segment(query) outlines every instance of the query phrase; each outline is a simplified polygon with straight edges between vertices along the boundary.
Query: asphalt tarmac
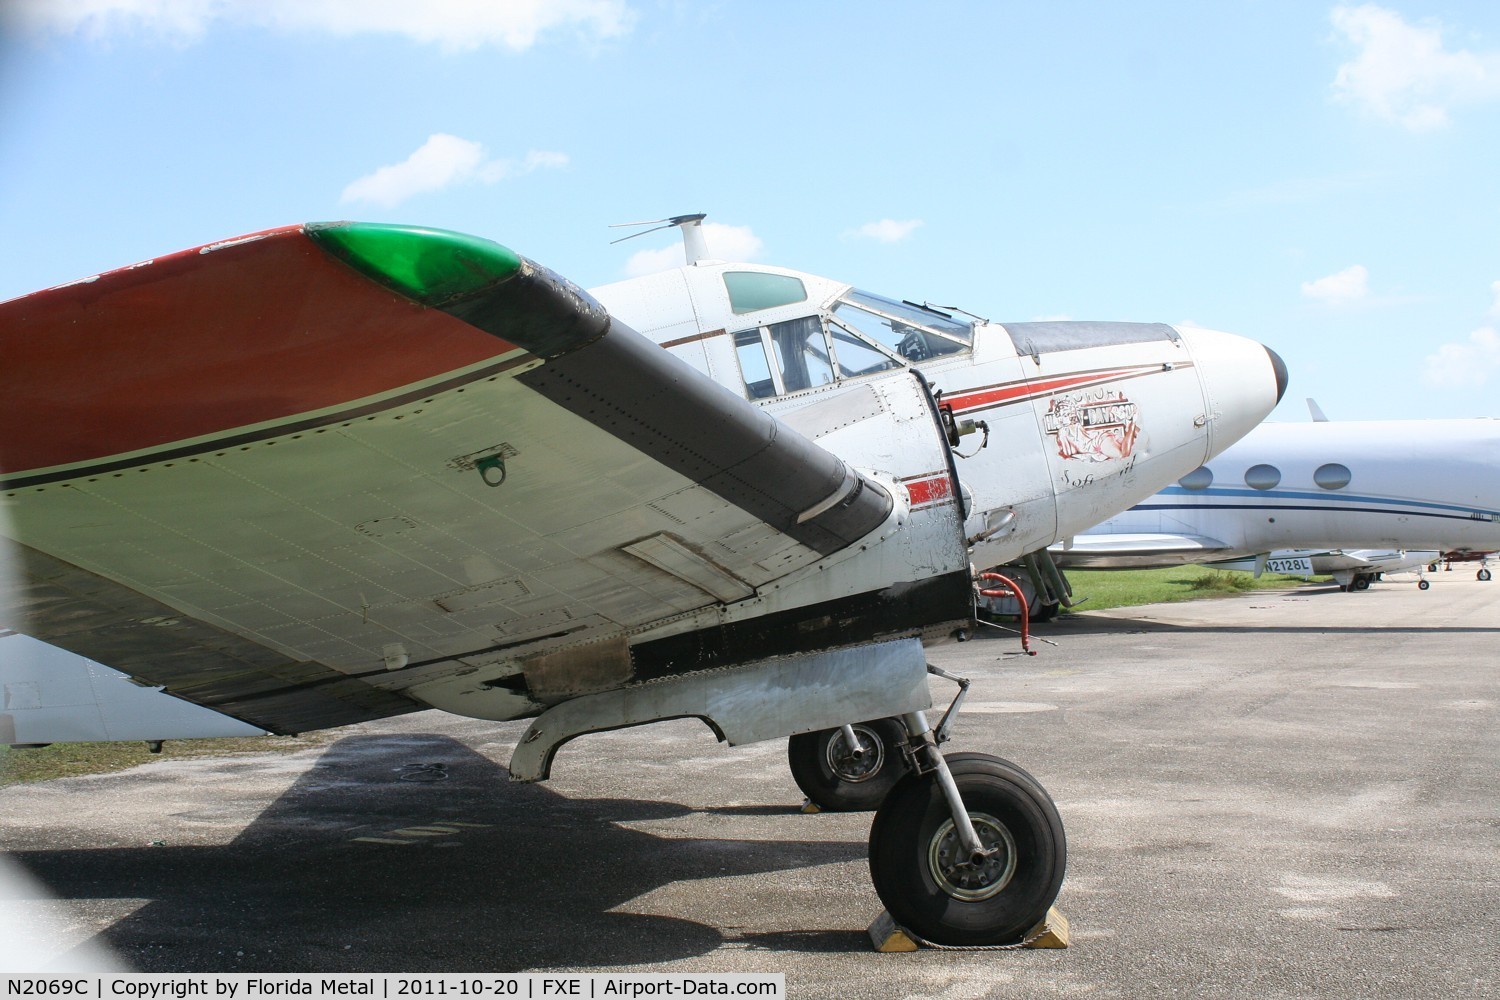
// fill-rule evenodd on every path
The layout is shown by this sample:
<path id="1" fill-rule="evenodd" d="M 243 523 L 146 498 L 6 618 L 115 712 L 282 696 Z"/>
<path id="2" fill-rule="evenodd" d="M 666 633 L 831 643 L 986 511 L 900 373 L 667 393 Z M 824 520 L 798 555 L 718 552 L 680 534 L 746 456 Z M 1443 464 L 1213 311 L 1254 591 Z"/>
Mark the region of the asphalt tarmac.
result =
<path id="1" fill-rule="evenodd" d="M 1057 905 L 1072 923 L 1069 949 L 876 955 L 864 929 L 880 911 L 865 861 L 869 814 L 803 814 L 781 742 L 725 749 L 702 724 L 686 721 L 582 738 L 564 747 L 545 785 L 509 783 L 504 765 L 524 723 L 493 725 L 431 712 L 339 731 L 331 743 L 290 754 L 151 764 L 128 772 L 0 789 L 0 846 L 30 879 L 19 905 L 53 929 L 37 966 L 103 952 L 106 964 L 145 971 L 368 971 L 785 972 L 789 998 L 1232 997 L 1500 997 L 1500 670 L 1500 583 L 1480 583 L 1462 566 L 1419 592 L 1414 577 L 1389 579 L 1358 595 L 1323 587 L 1087 614 L 1039 627 L 1034 658 L 1003 632 L 931 651 L 934 664 L 975 679 L 949 749 L 990 751 L 1021 763 L 1051 791 L 1067 828 L 1070 866 Z M 934 696 L 945 704 L 953 688 L 936 681 Z"/>

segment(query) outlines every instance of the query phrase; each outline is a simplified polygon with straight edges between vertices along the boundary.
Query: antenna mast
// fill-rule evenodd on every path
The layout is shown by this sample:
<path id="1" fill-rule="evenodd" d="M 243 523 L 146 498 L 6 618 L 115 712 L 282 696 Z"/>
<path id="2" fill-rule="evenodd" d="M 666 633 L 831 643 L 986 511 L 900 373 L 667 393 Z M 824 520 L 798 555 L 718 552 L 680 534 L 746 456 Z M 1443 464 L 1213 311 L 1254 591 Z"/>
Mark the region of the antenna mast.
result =
<path id="1" fill-rule="evenodd" d="M 666 219 L 632 223 L 612 224 L 611 228 L 634 226 L 652 226 L 653 228 L 634 233 L 611 242 L 616 243 L 663 229 L 674 227 L 680 227 L 686 263 L 691 266 L 710 257 L 701 226 L 702 220 L 707 217 L 705 212 L 671 217 Z"/>

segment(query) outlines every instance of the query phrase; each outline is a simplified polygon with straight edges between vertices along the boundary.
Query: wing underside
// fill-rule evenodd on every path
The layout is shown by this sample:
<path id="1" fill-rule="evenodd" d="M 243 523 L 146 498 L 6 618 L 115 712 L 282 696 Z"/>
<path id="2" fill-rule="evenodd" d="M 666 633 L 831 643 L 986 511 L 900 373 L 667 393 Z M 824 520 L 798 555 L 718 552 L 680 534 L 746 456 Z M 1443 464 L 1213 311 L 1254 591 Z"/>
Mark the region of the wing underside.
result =
<path id="1" fill-rule="evenodd" d="M 14 579 L 3 581 L 3 624 L 265 729 L 289 733 L 425 708 L 407 692 L 476 670 L 518 716 L 572 694 L 626 683 L 638 670 L 631 642 L 692 631 L 722 609 L 843 550 L 889 521 L 891 491 L 623 327 L 573 285 L 493 244 L 426 230 L 342 224 L 285 228 L 159 260 L 0 305 L 8 404 L 0 428 L 0 465 Z"/>

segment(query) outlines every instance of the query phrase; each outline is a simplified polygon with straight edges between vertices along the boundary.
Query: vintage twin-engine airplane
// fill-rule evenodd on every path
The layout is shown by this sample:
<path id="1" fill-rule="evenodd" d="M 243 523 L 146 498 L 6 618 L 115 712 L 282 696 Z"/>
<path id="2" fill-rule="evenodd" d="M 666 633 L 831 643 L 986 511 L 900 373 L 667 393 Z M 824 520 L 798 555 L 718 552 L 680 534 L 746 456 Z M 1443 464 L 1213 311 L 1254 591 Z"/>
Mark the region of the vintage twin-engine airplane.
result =
<path id="1" fill-rule="evenodd" d="M 486 720 L 534 719 L 509 764 L 516 779 L 544 779 L 559 745 L 579 735 L 677 717 L 701 717 L 728 743 L 821 732 L 820 756 L 801 757 L 799 783 L 856 784 L 870 762 L 853 721 L 902 727 L 891 749 L 909 763 L 871 828 L 871 878 L 893 917 L 921 936 L 951 945 L 1013 941 L 1039 920 L 1058 891 L 1066 861 L 1062 825 L 1044 789 L 1019 767 L 988 755 L 938 753 L 922 643 L 964 637 L 975 624 L 975 571 L 1071 536 L 1200 465 L 1262 420 L 1284 392 L 1285 368 L 1265 346 L 1223 333 L 1139 323 L 992 323 L 962 312 L 886 299 L 810 273 L 705 260 L 698 217 L 682 217 L 689 265 L 587 292 L 490 240 L 410 226 L 346 223 L 294 225 L 189 250 L 0 304 L 0 478 L 13 578 L 0 592 L 0 624 L 263 731 L 294 734 L 433 707 Z M 112 686 L 102 677 L 52 688 L 47 669 L 12 677 L 0 738 L 20 744 L 111 738 L 99 706 Z M 150 739 L 201 735 L 181 720 Z"/>
<path id="2" fill-rule="evenodd" d="M 1478 418 L 1263 424 L 1214 459 L 1148 499 L 1051 549 L 1050 557 L 1062 567 L 1123 568 L 1199 563 L 1254 570 L 1266 564 L 1308 560 L 1310 571 L 1333 573 L 1350 590 L 1365 590 L 1377 574 L 1394 568 L 1390 561 L 1401 553 L 1411 566 L 1434 563 L 1442 550 L 1500 548 L 1500 419 Z"/>

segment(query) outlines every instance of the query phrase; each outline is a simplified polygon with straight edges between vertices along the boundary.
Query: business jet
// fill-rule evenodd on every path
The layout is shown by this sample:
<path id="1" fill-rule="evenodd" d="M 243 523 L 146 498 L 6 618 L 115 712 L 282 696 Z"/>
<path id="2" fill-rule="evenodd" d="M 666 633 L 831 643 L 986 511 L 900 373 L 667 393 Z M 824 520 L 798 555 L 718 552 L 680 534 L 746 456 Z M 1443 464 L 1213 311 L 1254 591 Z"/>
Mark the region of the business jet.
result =
<path id="1" fill-rule="evenodd" d="M 1046 608 L 1049 600 L 1071 601 L 1073 595 L 1059 568 L 1140 568 L 1188 564 L 1213 564 L 1253 570 L 1271 564 L 1280 571 L 1349 573 L 1346 590 L 1362 590 L 1399 555 L 1414 566 L 1437 562 L 1438 553 L 1458 549 L 1493 550 L 1500 546 L 1500 419 L 1478 418 L 1389 421 L 1326 421 L 1263 424 L 1215 458 L 1144 501 L 1029 558 L 1045 587 L 1033 601 Z"/>
<path id="2" fill-rule="evenodd" d="M 1282 549 L 1239 559 L 1215 561 L 1205 564 L 1216 569 L 1250 572 L 1257 577 L 1266 572 L 1289 575 L 1328 576 L 1344 591 L 1363 591 L 1385 574 L 1416 571 L 1418 588 L 1424 591 L 1431 587 L 1424 573 L 1440 559 L 1441 553 L 1435 550 L 1367 549 Z"/>
<path id="3" fill-rule="evenodd" d="M 517 780 L 547 778 L 559 747 L 579 735 L 681 717 L 701 718 L 730 745 L 811 733 L 822 753 L 793 766 L 800 783 L 858 786 L 873 752 L 891 752 L 908 764 L 874 816 L 870 852 L 874 888 L 896 921 L 926 940 L 960 946 L 1015 941 L 1044 916 L 1062 881 L 1067 851 L 1060 817 L 1044 789 L 1017 765 L 986 754 L 941 754 L 923 644 L 967 638 L 975 628 L 976 571 L 1071 537 L 1198 467 L 1259 423 L 1285 392 L 1286 368 L 1264 345 L 1228 334 L 1158 324 L 1071 322 L 1000 324 L 962 310 L 877 295 L 807 272 L 709 259 L 698 216 L 680 216 L 685 266 L 588 291 L 489 239 L 407 225 L 304 223 L 224 240 L 0 303 L 0 485 L 11 579 L 0 592 L 0 625 L 118 672 L 137 686 L 268 733 L 299 733 L 433 708 L 485 720 L 533 719 L 509 764 Z M 206 735 L 182 712 L 126 728 L 137 710 L 101 711 L 121 684 L 5 663 L 17 695 L 0 716 L 9 743 Z M 892 744 L 866 744 L 859 720 L 900 720 Z"/>

